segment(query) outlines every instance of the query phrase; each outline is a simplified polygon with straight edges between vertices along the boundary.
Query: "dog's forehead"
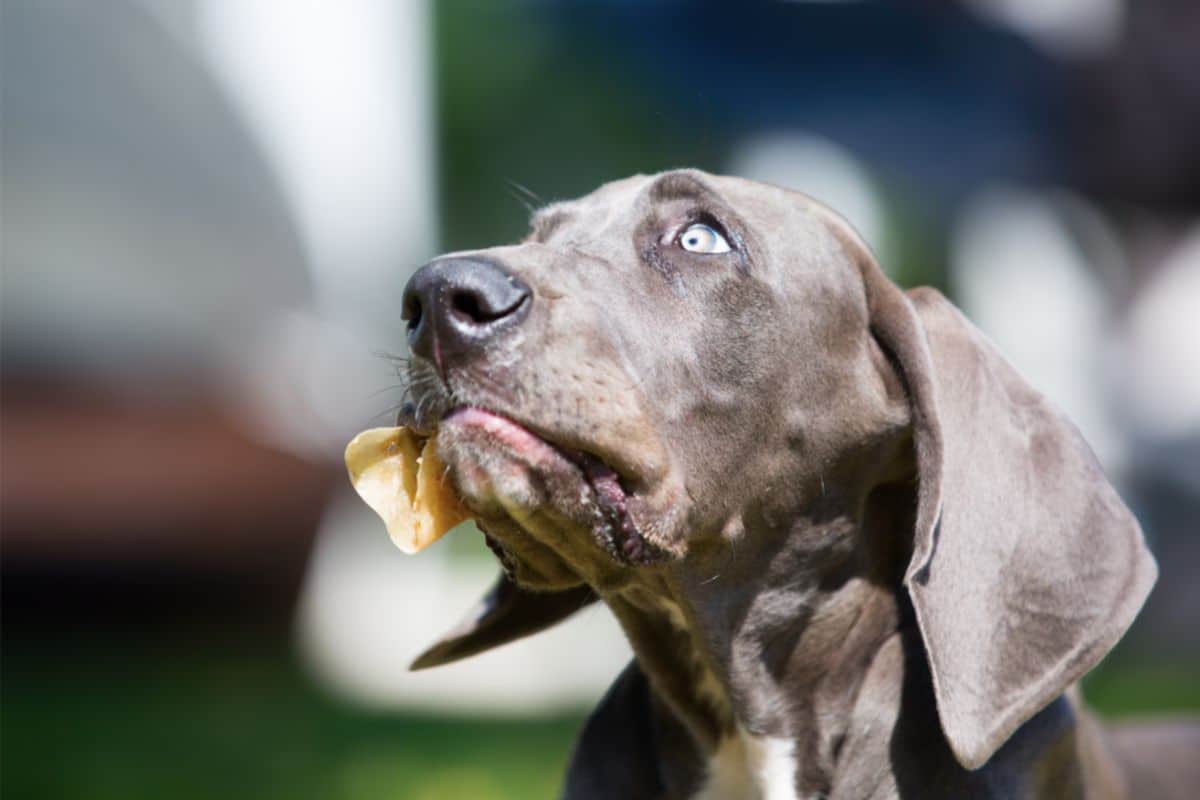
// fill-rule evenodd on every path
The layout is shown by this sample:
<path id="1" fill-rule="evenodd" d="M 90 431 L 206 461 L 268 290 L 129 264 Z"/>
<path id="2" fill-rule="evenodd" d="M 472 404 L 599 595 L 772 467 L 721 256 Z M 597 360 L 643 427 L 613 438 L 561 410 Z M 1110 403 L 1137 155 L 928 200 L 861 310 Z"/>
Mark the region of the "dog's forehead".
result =
<path id="1" fill-rule="evenodd" d="M 643 244 L 636 238 L 652 230 L 646 223 L 665 222 L 667 216 L 700 211 L 712 216 L 736 237 L 749 265 L 745 271 L 769 286 L 786 302 L 800 302 L 819 294 L 827 306 L 831 297 L 845 297 L 858 306 L 861 294 L 854 253 L 868 250 L 852 227 L 834 211 L 802 192 L 739 177 L 716 175 L 693 169 L 679 169 L 651 175 L 638 175 L 607 183 L 578 199 L 550 204 L 533 215 L 531 232 L 523 242 L 585 249 L 593 255 L 616 260 L 644 257 Z"/>
<path id="2" fill-rule="evenodd" d="M 651 205 L 680 198 L 699 198 L 708 197 L 732 204 L 747 201 L 780 205 L 786 202 L 784 197 L 785 191 L 776 186 L 733 176 L 716 175 L 691 168 L 672 170 L 649 175 L 640 174 L 603 184 L 593 191 L 569 203 L 557 204 L 551 208 L 563 208 L 583 212 L 602 209 L 610 206 L 629 207 Z"/>
<path id="3" fill-rule="evenodd" d="M 732 176 L 716 175 L 695 169 L 679 169 L 648 175 L 640 174 L 606 183 L 589 193 L 573 200 L 551 203 L 534 214 L 531 220 L 531 237 L 543 241 L 554 233 L 582 227 L 594 230 L 650 213 L 659 206 L 675 201 L 692 201 L 726 208 L 769 232 L 777 229 L 786 221 L 794 225 L 794 212 L 812 210 L 820 205 L 809 197 L 774 185 Z"/>

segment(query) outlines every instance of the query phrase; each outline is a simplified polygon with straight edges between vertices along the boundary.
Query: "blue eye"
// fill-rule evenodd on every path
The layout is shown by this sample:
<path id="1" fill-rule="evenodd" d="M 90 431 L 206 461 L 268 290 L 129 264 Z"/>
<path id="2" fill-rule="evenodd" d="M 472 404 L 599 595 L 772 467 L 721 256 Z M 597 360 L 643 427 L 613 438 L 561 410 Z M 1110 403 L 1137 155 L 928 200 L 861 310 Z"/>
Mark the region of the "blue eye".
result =
<path id="1" fill-rule="evenodd" d="M 680 247 L 689 252 L 705 254 L 717 254 L 730 252 L 731 247 L 724 237 L 712 227 L 701 223 L 694 223 L 687 228 L 679 235 L 677 242 Z"/>

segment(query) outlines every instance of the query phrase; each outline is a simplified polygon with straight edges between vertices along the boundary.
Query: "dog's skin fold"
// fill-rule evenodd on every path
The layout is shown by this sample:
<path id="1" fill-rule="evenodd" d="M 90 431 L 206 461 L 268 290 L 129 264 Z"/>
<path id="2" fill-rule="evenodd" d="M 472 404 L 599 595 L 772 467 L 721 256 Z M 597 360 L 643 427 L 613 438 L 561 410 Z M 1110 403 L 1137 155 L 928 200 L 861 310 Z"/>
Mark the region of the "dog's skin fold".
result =
<path id="1" fill-rule="evenodd" d="M 1200 790 L 1200 728 L 1107 730 L 1090 717 L 1073 686 L 1124 634 L 1154 583 L 1156 571 L 1138 527 L 1075 429 L 1009 366 L 990 343 L 937 291 L 897 289 L 844 220 L 806 196 L 768 185 L 685 170 L 613 182 L 579 200 L 543 208 L 521 244 L 444 256 L 413 277 L 425 293 L 406 303 L 414 336 L 412 426 L 439 431 L 438 453 L 505 566 L 499 585 L 466 622 L 416 661 L 416 667 L 436 666 L 545 628 L 598 597 L 614 612 L 637 654 L 584 727 L 565 780 L 565 798 L 1191 798 Z M 510 285 L 503 313 L 485 314 L 464 293 L 480 270 L 503 274 Z M 525 446 L 527 434 L 499 434 L 458 409 L 470 407 L 520 426 L 546 444 Z M 681 236 L 700 224 L 729 247 L 691 251 Z M 477 318 L 470 340 L 446 345 L 463 316 Z"/>

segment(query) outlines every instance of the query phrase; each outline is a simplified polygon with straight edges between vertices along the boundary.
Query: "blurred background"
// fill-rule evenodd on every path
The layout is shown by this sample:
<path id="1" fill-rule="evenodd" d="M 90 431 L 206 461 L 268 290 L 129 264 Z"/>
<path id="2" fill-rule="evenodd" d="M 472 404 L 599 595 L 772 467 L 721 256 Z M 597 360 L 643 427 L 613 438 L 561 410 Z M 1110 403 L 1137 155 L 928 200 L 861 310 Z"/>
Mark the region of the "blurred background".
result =
<path id="1" fill-rule="evenodd" d="M 1078 423 L 1144 524 L 1163 576 L 1137 626 L 1084 687 L 1093 704 L 1110 717 L 1200 706 L 1200 5 L 1183 0 L 924 0 L 726 3 L 415 0 L 4 0 L 1 10 L 0 249 L 0 525 L 2 529 L 2 795 L 15 798 L 524 798 L 553 796 L 577 725 L 630 654 L 605 610 L 593 608 L 553 632 L 452 667 L 411 676 L 406 662 L 472 604 L 496 571 L 477 534 L 448 537 L 418 559 L 405 559 L 347 486 L 340 450 L 359 428 L 389 424 L 401 394 L 391 357 L 405 354 L 399 295 L 410 272 L 437 252 L 519 239 L 531 206 L 584 193 L 610 179 L 684 165 L 768 180 L 806 191 L 847 214 L 902 285 L 939 285 Z"/>

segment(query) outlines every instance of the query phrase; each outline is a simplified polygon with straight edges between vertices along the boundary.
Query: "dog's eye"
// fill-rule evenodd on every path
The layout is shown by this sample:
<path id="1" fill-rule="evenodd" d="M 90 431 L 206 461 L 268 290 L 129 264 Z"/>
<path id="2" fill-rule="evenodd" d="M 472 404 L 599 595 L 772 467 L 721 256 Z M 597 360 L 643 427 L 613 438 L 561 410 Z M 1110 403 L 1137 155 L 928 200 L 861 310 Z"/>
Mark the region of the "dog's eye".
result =
<path id="1" fill-rule="evenodd" d="M 677 240 L 678 245 L 683 249 L 690 252 L 706 254 L 717 254 L 730 252 L 730 245 L 718 231 L 707 225 L 700 223 L 694 223 L 685 229 L 679 236 Z"/>

